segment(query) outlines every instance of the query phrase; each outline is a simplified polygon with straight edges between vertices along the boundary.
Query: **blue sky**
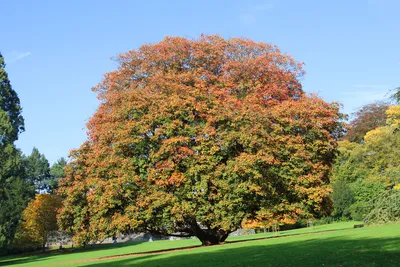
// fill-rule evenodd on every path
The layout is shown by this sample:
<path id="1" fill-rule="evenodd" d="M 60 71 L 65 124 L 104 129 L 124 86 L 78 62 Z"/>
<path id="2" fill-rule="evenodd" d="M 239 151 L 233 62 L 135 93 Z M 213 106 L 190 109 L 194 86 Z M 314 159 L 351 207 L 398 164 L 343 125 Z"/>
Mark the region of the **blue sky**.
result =
<path id="1" fill-rule="evenodd" d="M 383 98 L 388 91 L 400 85 L 400 22 L 399 17 L 400 1 L 394 0 L 311 1 L 207 1 L 120 1 L 39 1 L 0 0 L 1 29 L 0 50 L 4 56 L 7 64 L 6 68 L 13 87 L 19 93 L 27 130 L 21 136 L 16 145 L 29 155 L 35 145 L 52 163 L 62 156 L 66 157 L 71 149 L 78 148 L 86 138 L 85 123 L 96 110 L 98 102 L 91 88 L 101 80 L 104 73 L 117 68 L 111 58 L 118 53 L 137 48 L 142 44 L 158 42 L 165 36 L 197 37 L 201 34 L 219 34 L 225 37 L 245 37 L 278 45 L 282 51 L 289 53 L 297 60 L 305 62 L 306 75 L 303 82 L 304 89 L 308 92 L 315 92 L 328 101 L 338 101 L 344 104 L 344 111 L 349 113 L 361 105 Z"/>

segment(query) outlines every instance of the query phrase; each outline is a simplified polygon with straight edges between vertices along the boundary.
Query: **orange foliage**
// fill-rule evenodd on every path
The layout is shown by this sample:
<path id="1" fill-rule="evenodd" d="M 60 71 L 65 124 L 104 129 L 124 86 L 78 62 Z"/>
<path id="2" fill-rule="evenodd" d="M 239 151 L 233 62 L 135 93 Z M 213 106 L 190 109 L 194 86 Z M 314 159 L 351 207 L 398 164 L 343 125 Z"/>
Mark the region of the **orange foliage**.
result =
<path id="1" fill-rule="evenodd" d="M 241 226 L 243 220 L 255 220 L 268 210 L 272 218 L 287 222 L 306 213 L 318 216 L 326 212 L 328 205 L 328 176 L 336 151 L 336 140 L 342 133 L 341 115 L 337 104 L 329 104 L 317 97 L 305 95 L 298 80 L 304 73 L 302 65 L 280 51 L 276 46 L 237 38 L 226 40 L 218 36 L 203 36 L 196 40 L 168 37 L 158 44 L 146 45 L 118 56 L 119 68 L 105 75 L 104 79 L 94 90 L 102 103 L 88 123 L 88 141 L 72 154 L 72 160 L 66 170 L 67 177 L 60 182 L 59 194 L 64 198 L 64 206 L 60 215 L 60 225 L 75 234 L 75 239 L 82 243 L 127 231 L 150 231 L 156 233 L 185 233 L 198 236 L 205 244 L 223 241 L 229 233 Z"/>

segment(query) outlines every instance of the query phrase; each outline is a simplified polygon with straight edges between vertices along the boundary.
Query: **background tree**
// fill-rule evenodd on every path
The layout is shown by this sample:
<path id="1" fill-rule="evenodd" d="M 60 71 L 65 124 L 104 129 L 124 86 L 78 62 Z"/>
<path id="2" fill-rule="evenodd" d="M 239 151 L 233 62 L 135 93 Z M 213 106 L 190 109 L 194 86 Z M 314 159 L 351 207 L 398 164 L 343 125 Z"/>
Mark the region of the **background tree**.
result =
<path id="1" fill-rule="evenodd" d="M 6 112 L 9 118 L 10 123 L 12 127 L 10 128 L 12 129 L 10 133 L 8 133 L 6 137 L 2 137 L 9 139 L 10 143 L 18 139 L 18 134 L 24 130 L 24 120 L 21 114 L 22 110 L 20 105 L 20 101 L 16 92 L 12 88 L 6 71 L 5 70 L 5 62 L 3 57 L 0 52 L 0 109 Z"/>
<path id="2" fill-rule="evenodd" d="M 398 87 L 394 89 L 392 94 L 390 95 L 390 99 L 395 102 L 395 103 L 400 104 L 400 87 Z"/>
<path id="3" fill-rule="evenodd" d="M 18 133 L 22 131 L 24 126 L 19 99 L 16 93 L 11 87 L 5 68 L 4 59 L 0 53 L 0 246 L 1 252 L 5 252 L 14 237 L 20 218 L 22 212 L 29 200 L 34 194 L 33 188 L 26 182 L 24 170 L 21 157 L 21 152 L 14 147 L 14 142 L 18 137 Z"/>
<path id="4" fill-rule="evenodd" d="M 346 205 L 347 214 L 350 213 L 352 219 L 359 220 L 370 218 L 370 221 L 379 221 L 376 216 L 379 213 L 378 206 L 383 208 L 382 199 L 388 199 L 391 191 L 395 188 L 400 187 L 400 152 L 398 148 L 400 145 L 400 106 L 389 106 L 386 112 L 386 121 L 384 126 L 378 127 L 367 132 L 361 139 L 365 140 L 361 143 L 357 143 L 346 141 L 339 142 L 339 148 L 340 154 L 334 166 L 333 179 L 335 183 L 339 181 L 347 185 L 350 189 L 354 197 L 354 203 L 350 205 Z M 347 189 L 334 188 L 334 196 L 350 194 Z M 334 205 L 335 209 L 341 209 L 340 202 Z M 373 211 L 378 212 L 374 215 L 369 215 Z M 395 197 L 390 199 L 396 201 Z"/>
<path id="5" fill-rule="evenodd" d="M 50 236 L 53 232 L 58 230 L 56 214 L 59 208 L 61 208 L 62 203 L 60 198 L 56 195 L 46 194 L 37 194 L 35 198 L 31 200 L 26 208 L 23 212 L 21 226 L 16 236 L 16 240 L 14 242 L 14 246 L 18 248 L 29 248 L 34 249 L 40 247 L 44 250 L 47 242 Z"/>
<path id="6" fill-rule="evenodd" d="M 359 142 L 363 141 L 363 138 L 367 132 L 374 129 L 385 125 L 387 116 L 386 115 L 386 110 L 390 107 L 389 103 L 382 101 L 376 101 L 376 102 L 362 106 L 358 111 L 353 114 L 353 118 L 349 125 L 350 127 L 345 139 L 354 142 Z"/>
<path id="7" fill-rule="evenodd" d="M 48 185 L 50 193 L 51 192 L 55 192 L 58 187 L 58 183 L 59 179 L 64 178 L 65 178 L 65 174 L 64 169 L 66 167 L 67 163 L 66 159 L 62 157 L 53 164 L 50 169 L 50 177 L 46 182 L 47 186 Z"/>
<path id="8" fill-rule="evenodd" d="M 105 75 L 104 81 L 95 88 L 101 101 L 100 107 L 88 123 L 89 141 L 72 154 L 72 160 L 66 169 L 66 178 L 61 180 L 59 191 L 65 202 L 59 218 L 61 227 L 75 233 L 75 239 L 84 242 L 111 236 L 118 232 L 137 231 L 183 236 L 197 236 L 205 246 L 222 242 L 246 220 L 272 218 L 277 221 L 295 220 L 301 216 L 322 216 L 329 207 L 329 174 L 336 152 L 336 140 L 342 133 L 341 115 L 337 104 L 329 104 L 315 96 L 305 95 L 298 80 L 303 74 L 302 65 L 280 51 L 274 46 L 245 39 L 224 39 L 218 36 L 203 36 L 198 40 L 188 40 L 184 38 L 167 38 L 156 45 L 147 45 L 119 56 L 120 69 Z"/>
<path id="9" fill-rule="evenodd" d="M 45 156 L 46 155 L 41 154 L 37 148 L 33 148 L 32 153 L 28 156 L 24 158 L 24 162 L 25 170 L 27 178 L 35 188 L 38 193 L 42 190 L 49 190 L 49 186 L 47 183 L 50 179 L 50 172 L 49 163 Z"/>
<path id="10" fill-rule="evenodd" d="M 21 158 L 21 153 L 12 145 L 14 144 L 0 144 L 0 222 L 0 247 L 3 252 L 5 251 L 13 239 L 14 235 L 19 223 L 21 214 L 28 202 L 32 197 L 34 193 L 34 189 L 24 179 L 24 171 Z M 2 111 L 0 111 L 0 129 L 4 125 L 1 118 Z"/>
<path id="11" fill-rule="evenodd" d="M 370 224 L 382 224 L 392 222 L 400 222 L 400 190 L 392 190 L 384 193 L 375 203 L 374 207 L 366 217 L 365 221 Z"/>
<path id="12" fill-rule="evenodd" d="M 349 208 L 350 213 L 352 219 L 360 221 L 366 218 L 366 217 L 374 208 L 377 202 L 381 198 L 386 194 L 384 183 L 358 179 L 355 183 L 350 184 L 353 194 L 354 198 L 354 202 Z"/>
<path id="13" fill-rule="evenodd" d="M 332 198 L 334 206 L 334 211 L 332 215 L 337 218 L 342 219 L 349 219 L 351 214 L 350 207 L 353 204 L 354 200 L 354 196 L 352 191 L 346 182 L 339 180 L 333 184 L 333 191 Z"/>

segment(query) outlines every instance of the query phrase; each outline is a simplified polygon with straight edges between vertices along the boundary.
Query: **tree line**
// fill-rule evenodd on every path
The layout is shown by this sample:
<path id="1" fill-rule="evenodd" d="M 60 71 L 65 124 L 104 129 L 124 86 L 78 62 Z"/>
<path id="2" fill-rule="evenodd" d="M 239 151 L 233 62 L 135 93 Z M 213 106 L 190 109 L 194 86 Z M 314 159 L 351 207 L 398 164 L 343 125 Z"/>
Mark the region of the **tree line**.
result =
<path id="1" fill-rule="evenodd" d="M 398 88 L 392 96 L 395 104 L 385 101 L 379 101 L 363 106 L 354 114 L 349 126 L 349 130 L 345 140 L 339 142 L 339 155 L 334 166 L 332 175 L 333 191 L 332 197 L 334 204 L 333 219 L 344 219 L 363 220 L 367 223 L 386 223 L 400 220 L 400 112 Z"/>
<path id="2" fill-rule="evenodd" d="M 25 130 L 20 101 L 17 93 L 13 90 L 5 70 L 5 64 L 3 56 L 0 53 L 0 248 L 3 253 L 9 250 L 19 250 L 27 247 L 34 248 L 42 246 L 41 238 L 34 238 L 28 241 L 27 239 L 21 240 L 22 232 L 28 233 L 27 228 L 22 227 L 28 223 L 34 223 L 36 219 L 32 219 L 32 216 L 38 215 L 38 211 L 23 211 L 30 205 L 32 206 L 35 202 L 35 195 L 46 193 L 50 195 L 54 194 L 58 186 L 58 180 L 64 176 L 64 168 L 68 162 L 63 158 L 60 159 L 50 167 L 49 163 L 45 156 L 39 152 L 38 148 L 34 148 L 29 156 L 24 155 L 15 145 L 15 141 L 17 141 L 19 134 Z M 45 196 L 37 197 L 37 201 L 43 202 Z M 55 209 L 49 214 L 55 218 Z M 35 235 L 35 229 L 31 228 L 30 233 Z M 57 229 L 57 224 L 53 224 L 53 228 Z M 53 197 L 53 199 L 59 199 L 59 197 Z"/>

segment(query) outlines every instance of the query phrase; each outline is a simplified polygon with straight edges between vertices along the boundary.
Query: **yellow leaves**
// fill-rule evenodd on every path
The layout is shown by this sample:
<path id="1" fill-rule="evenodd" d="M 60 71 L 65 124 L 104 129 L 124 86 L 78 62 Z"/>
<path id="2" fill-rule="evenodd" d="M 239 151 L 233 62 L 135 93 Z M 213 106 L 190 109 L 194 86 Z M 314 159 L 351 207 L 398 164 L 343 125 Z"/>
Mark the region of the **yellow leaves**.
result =
<path id="1" fill-rule="evenodd" d="M 30 239 L 38 242 L 43 245 L 47 240 L 48 235 L 50 232 L 58 229 L 56 216 L 58 211 L 62 205 L 61 199 L 57 195 L 43 194 L 38 194 L 28 205 L 24 211 L 22 215 L 22 221 L 21 229 L 26 235 L 30 236 Z"/>
<path id="2" fill-rule="evenodd" d="M 395 106 L 391 106 L 386 112 L 387 116 L 388 116 L 387 120 L 387 124 L 390 125 L 394 125 L 392 126 L 398 127 L 400 123 L 400 105 L 393 105 Z"/>
<path id="3" fill-rule="evenodd" d="M 364 135 L 364 140 L 365 144 L 369 144 L 375 142 L 376 140 L 381 138 L 382 136 L 390 134 L 394 130 L 389 126 L 385 126 L 383 127 L 379 127 L 366 133 L 365 137 Z"/>

